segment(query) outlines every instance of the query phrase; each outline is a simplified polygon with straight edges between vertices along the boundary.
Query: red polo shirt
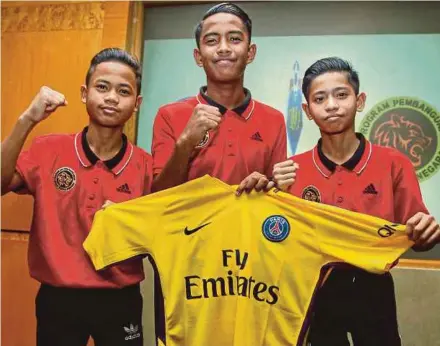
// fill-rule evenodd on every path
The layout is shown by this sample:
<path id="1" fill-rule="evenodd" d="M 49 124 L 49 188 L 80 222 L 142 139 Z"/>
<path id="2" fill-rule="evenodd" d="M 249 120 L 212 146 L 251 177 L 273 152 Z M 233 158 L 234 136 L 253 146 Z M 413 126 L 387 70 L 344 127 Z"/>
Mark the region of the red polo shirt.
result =
<path id="1" fill-rule="evenodd" d="M 194 157 L 190 161 L 188 179 L 191 180 L 208 174 L 230 184 L 239 184 L 246 176 L 255 171 L 262 172 L 268 176 L 272 175 L 273 165 L 278 162 L 284 161 L 287 156 L 286 147 L 286 129 L 283 115 L 278 111 L 251 98 L 250 92 L 246 90 L 246 97 L 243 104 L 233 110 L 229 110 L 206 96 L 206 87 L 201 89 L 197 96 L 163 106 L 159 110 L 155 120 L 153 133 L 152 152 L 154 162 L 153 175 L 159 174 L 171 156 L 174 150 L 176 142 L 186 125 L 197 103 L 207 104 L 218 107 L 224 118 L 216 131 L 209 131 L 194 152 Z"/>
<path id="2" fill-rule="evenodd" d="M 95 212 L 100 209 L 105 200 L 121 202 L 149 193 L 152 174 L 152 163 L 151 156 L 139 148 L 134 146 L 123 136 L 123 146 L 117 155 L 112 159 L 104 162 L 99 160 L 91 150 L 86 139 L 86 130 L 75 135 L 49 135 L 36 138 L 29 149 L 20 154 L 16 168 L 25 183 L 25 189 L 18 192 L 34 195 L 35 201 L 28 251 L 30 275 L 38 281 L 55 286 L 72 287 L 88 287 L 111 288 L 122 287 L 140 282 L 144 277 L 141 259 L 132 260 L 112 267 L 101 272 L 96 272 L 82 245 L 89 232 Z"/>
<path id="3" fill-rule="evenodd" d="M 337 165 L 326 157 L 321 149 L 321 139 L 313 150 L 292 157 L 300 166 L 295 183 L 288 190 L 294 195 L 302 198 L 336 206 L 349 210 L 383 218 L 396 223 L 405 224 L 409 218 L 418 212 L 428 212 L 424 204 L 415 171 L 410 161 L 405 156 L 395 149 L 371 144 L 361 134 L 357 134 L 360 144 L 357 150 L 349 160 L 341 165 Z"/>

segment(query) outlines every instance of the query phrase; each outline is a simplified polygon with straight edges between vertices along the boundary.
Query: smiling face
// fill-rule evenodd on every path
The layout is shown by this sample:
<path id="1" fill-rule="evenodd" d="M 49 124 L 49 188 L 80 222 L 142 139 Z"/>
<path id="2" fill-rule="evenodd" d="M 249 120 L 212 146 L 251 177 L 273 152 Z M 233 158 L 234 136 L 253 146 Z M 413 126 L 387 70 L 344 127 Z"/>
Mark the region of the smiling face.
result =
<path id="1" fill-rule="evenodd" d="M 81 97 L 86 106 L 91 122 L 104 127 L 122 127 L 125 123 L 138 108 L 143 97 L 137 95 L 136 75 L 132 68 L 125 64 L 114 61 L 107 61 L 97 65 L 91 76 L 88 85 L 81 86 Z"/>
<path id="2" fill-rule="evenodd" d="M 322 132 L 328 134 L 336 134 L 345 132 L 349 130 L 354 130 L 354 120 L 357 111 L 361 111 L 364 107 L 366 96 L 363 92 L 356 96 L 354 87 L 349 83 L 346 72 L 327 72 L 318 76 L 311 82 L 308 95 L 307 94 L 308 103 L 303 103 L 303 109 L 310 120 L 314 120 Z"/>
<path id="3" fill-rule="evenodd" d="M 194 57 L 198 66 L 203 67 L 207 76 L 207 80 L 224 83 L 242 80 L 246 66 L 253 61 L 256 51 L 256 46 L 249 43 L 249 35 L 242 20 L 237 16 L 227 13 L 219 13 L 209 17 L 203 21 L 202 29 L 200 39 L 200 48 L 194 49 Z"/>

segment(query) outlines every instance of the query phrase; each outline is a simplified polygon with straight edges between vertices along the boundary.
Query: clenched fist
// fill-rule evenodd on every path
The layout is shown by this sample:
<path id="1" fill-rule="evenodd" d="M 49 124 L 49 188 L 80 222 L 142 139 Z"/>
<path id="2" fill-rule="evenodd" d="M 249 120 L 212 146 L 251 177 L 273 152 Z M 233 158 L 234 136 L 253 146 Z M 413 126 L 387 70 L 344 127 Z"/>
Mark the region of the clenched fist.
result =
<path id="1" fill-rule="evenodd" d="M 35 97 L 30 105 L 24 114 L 25 117 L 33 123 L 36 124 L 47 118 L 50 114 L 54 112 L 58 107 L 67 105 L 67 102 L 63 94 L 53 90 L 49 87 L 43 86 Z"/>
<path id="2" fill-rule="evenodd" d="M 191 148 L 195 148 L 203 139 L 207 131 L 216 129 L 221 121 L 221 114 L 218 108 L 208 105 L 202 104 L 198 104 L 194 109 L 192 114 L 189 120 L 178 141 L 183 144 L 190 146 Z"/>

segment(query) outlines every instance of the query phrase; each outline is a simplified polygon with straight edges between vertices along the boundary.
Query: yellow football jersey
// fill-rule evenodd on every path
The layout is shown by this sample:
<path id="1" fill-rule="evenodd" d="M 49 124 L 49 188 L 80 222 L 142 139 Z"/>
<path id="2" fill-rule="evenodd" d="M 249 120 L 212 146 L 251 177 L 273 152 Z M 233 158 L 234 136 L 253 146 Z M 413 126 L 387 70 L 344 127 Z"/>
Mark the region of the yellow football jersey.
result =
<path id="1" fill-rule="evenodd" d="M 215 346 L 302 345 L 307 329 L 306 321 L 314 292 L 329 265 L 345 262 L 379 274 L 387 271 L 403 252 L 412 245 L 405 234 L 404 227 L 373 217 L 317 203 L 306 201 L 281 192 L 257 193 L 236 197 L 235 188 L 213 178 L 206 176 L 174 188 L 144 197 L 111 206 L 96 214 L 91 233 L 83 244 L 97 270 L 134 256 L 149 254 L 156 262 L 161 282 L 165 302 L 166 346 Z"/>

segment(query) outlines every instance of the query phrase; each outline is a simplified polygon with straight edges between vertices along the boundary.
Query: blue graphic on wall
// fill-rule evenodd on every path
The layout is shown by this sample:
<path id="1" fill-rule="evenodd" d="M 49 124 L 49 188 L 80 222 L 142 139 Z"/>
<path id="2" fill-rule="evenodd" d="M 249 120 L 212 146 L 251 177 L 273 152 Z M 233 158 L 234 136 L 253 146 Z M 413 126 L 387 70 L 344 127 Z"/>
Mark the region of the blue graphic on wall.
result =
<path id="1" fill-rule="evenodd" d="M 298 61 L 295 61 L 293 68 L 293 74 L 290 80 L 287 111 L 287 135 L 291 150 L 291 154 L 294 155 L 296 152 L 297 147 L 303 127 L 302 110 L 301 106 L 302 100 L 302 95 L 301 90 L 302 80 L 300 77 L 300 67 Z"/>

